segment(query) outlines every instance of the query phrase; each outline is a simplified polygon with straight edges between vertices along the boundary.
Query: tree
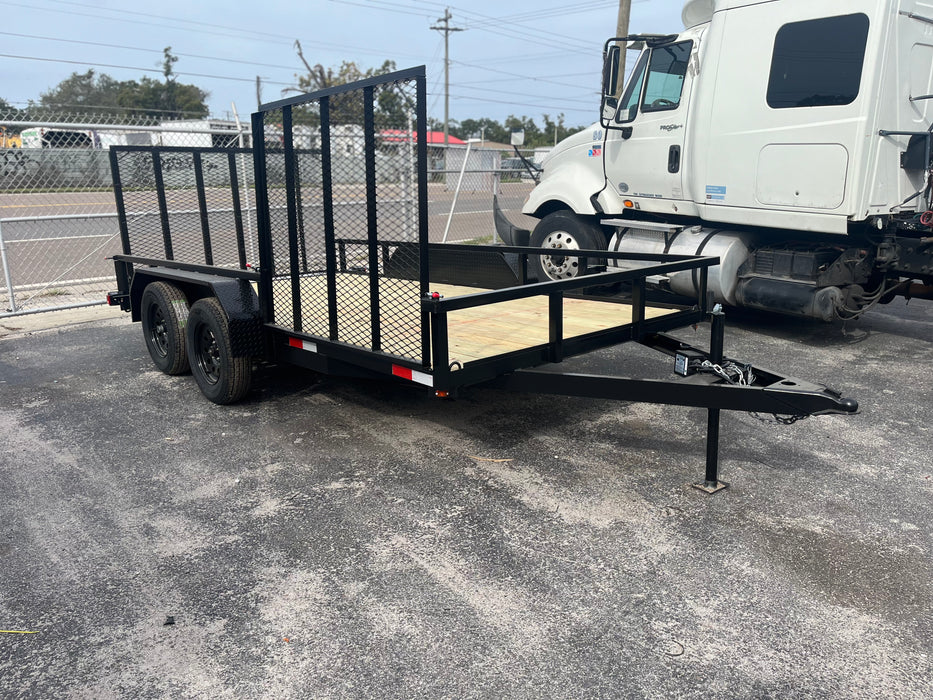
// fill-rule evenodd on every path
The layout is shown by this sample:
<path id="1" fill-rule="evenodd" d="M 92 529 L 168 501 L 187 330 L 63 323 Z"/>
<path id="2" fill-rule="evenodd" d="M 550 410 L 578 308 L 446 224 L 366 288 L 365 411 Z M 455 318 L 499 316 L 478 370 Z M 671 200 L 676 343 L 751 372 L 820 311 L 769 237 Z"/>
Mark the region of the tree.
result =
<path id="1" fill-rule="evenodd" d="M 361 69 L 354 61 L 343 61 L 337 70 L 331 67 L 326 68 L 319 63 L 312 66 L 304 56 L 300 42 L 295 40 L 295 49 L 307 72 L 296 76 L 296 85 L 282 90 L 283 94 L 290 92 L 308 93 L 342 85 L 369 78 L 388 74 L 396 70 L 395 61 L 387 60 L 378 68 Z M 374 115 L 377 125 L 385 127 L 403 127 L 414 110 L 414 105 L 403 92 L 391 84 L 378 89 L 375 96 Z M 330 119 L 333 124 L 364 124 L 364 107 L 362 95 L 357 93 L 348 93 L 330 97 Z M 293 113 L 294 122 L 316 125 L 320 122 L 316 104 L 305 108 L 296 108 Z"/>
<path id="2" fill-rule="evenodd" d="M 160 119 L 201 118 L 208 116 L 209 110 L 205 101 L 210 94 L 194 85 L 183 84 L 176 82 L 173 66 L 179 59 L 171 53 L 171 47 L 166 47 L 164 51 L 163 70 L 164 81 L 143 77 L 139 80 L 118 81 L 106 74 L 98 74 L 92 68 L 83 73 L 76 72 L 48 91 L 40 94 L 38 111 L 63 110 L 96 113 L 145 115 Z"/>
<path id="3" fill-rule="evenodd" d="M 486 141 L 490 141 L 508 144 L 510 141 L 510 135 L 503 125 L 490 118 L 483 118 L 479 119 L 466 119 L 458 124 L 457 132 L 457 136 L 463 140 L 474 137 L 479 137 Z"/>
<path id="4" fill-rule="evenodd" d="M 0 97 L 0 118 L 7 119 L 16 119 L 21 114 L 21 110 L 15 107 L 4 99 Z"/>

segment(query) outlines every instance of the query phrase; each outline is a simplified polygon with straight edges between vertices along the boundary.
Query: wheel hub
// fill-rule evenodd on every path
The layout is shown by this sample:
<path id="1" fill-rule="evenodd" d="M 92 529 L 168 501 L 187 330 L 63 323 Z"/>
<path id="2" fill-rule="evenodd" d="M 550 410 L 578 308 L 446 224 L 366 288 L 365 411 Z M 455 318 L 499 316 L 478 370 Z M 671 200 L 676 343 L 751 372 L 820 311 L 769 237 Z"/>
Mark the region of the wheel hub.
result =
<path id="1" fill-rule="evenodd" d="M 151 309 L 150 322 L 150 338 L 157 352 L 163 357 L 167 356 L 168 352 L 168 334 L 166 320 L 159 306 L 155 306 Z"/>
<path id="2" fill-rule="evenodd" d="M 541 264 L 548 277 L 555 280 L 576 277 L 580 272 L 579 258 L 560 254 L 541 255 Z M 561 231 L 556 231 L 547 235 L 542 244 L 543 248 L 556 250 L 579 250 L 580 246 L 577 240 L 567 232 Z"/>
<path id="3" fill-rule="evenodd" d="M 204 326 L 198 336 L 197 358 L 199 367 L 202 371 L 205 377 L 211 384 L 215 384 L 220 379 L 221 363 L 220 352 L 216 339 L 210 329 Z"/>

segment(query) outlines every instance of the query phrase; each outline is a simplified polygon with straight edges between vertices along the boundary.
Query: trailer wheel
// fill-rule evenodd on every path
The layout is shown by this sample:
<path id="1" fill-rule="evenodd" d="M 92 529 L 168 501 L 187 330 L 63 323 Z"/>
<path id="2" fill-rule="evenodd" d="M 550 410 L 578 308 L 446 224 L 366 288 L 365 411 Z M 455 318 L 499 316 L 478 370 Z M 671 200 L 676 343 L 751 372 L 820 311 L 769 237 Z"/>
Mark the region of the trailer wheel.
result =
<path id="1" fill-rule="evenodd" d="M 584 274 L 598 262 L 566 254 L 569 251 L 584 249 L 599 250 L 606 248 L 605 238 L 599 227 L 566 210 L 560 210 L 547 215 L 536 226 L 530 238 L 530 246 L 544 248 L 555 251 L 548 255 L 531 255 L 529 261 L 532 270 L 539 281 L 559 280 L 572 278 Z"/>
<path id="2" fill-rule="evenodd" d="M 234 357 L 232 353 L 229 326 L 225 313 L 216 298 L 209 297 L 197 301 L 191 308 L 188 321 L 187 338 L 189 359 L 193 375 L 203 394 L 212 402 L 223 405 L 238 401 L 248 392 L 251 381 L 251 357 Z"/>
<path id="3" fill-rule="evenodd" d="M 164 281 L 155 281 L 145 287 L 141 300 L 141 321 L 146 344 L 154 364 L 162 371 L 170 375 L 176 375 L 188 372 L 190 368 L 187 354 L 185 328 L 189 311 L 187 299 L 180 289 Z"/>

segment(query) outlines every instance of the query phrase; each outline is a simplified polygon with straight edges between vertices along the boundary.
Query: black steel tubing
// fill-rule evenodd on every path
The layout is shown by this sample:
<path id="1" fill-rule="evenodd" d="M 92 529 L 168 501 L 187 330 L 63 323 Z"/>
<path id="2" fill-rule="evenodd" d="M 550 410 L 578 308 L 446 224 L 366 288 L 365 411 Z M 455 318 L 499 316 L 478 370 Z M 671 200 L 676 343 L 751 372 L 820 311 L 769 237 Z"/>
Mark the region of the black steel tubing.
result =
<path id="1" fill-rule="evenodd" d="M 163 238 L 164 252 L 167 260 L 174 260 L 171 237 L 167 204 L 160 155 L 158 151 L 153 151 L 152 157 L 154 178 L 154 183 L 156 190 Z"/>
<path id="2" fill-rule="evenodd" d="M 203 170 L 202 155 L 199 151 L 192 154 L 200 223 L 204 258 L 207 265 L 213 265 L 213 258 L 209 226 Z"/>
<path id="3" fill-rule="evenodd" d="M 490 304 L 548 294 L 558 291 L 565 292 L 600 285 L 644 279 L 648 275 L 659 274 L 658 270 L 668 271 L 666 264 L 640 270 L 621 270 L 617 272 L 607 272 L 568 279 L 537 283 L 533 285 L 516 286 L 490 291 L 479 292 L 437 300 L 426 299 L 422 302 L 434 310 L 455 311 Z M 678 263 L 677 266 L 684 270 L 691 267 L 685 263 Z"/>
<path id="4" fill-rule="evenodd" d="M 706 456 L 704 487 L 709 490 L 719 488 L 721 483 L 719 479 L 719 450 L 720 428 L 720 408 L 709 408 L 707 419 Z"/>
<path id="5" fill-rule="evenodd" d="M 645 278 L 642 277 L 632 282 L 632 340 L 638 340 L 642 337 L 646 315 L 646 299 L 647 291 Z"/>
<path id="6" fill-rule="evenodd" d="M 798 380 L 788 380 L 765 387 L 724 384 L 713 378 L 706 381 L 691 381 L 696 375 L 688 380 L 674 381 L 527 370 L 518 370 L 511 374 L 493 381 L 490 385 L 529 392 L 663 404 L 790 415 L 809 415 L 827 413 L 855 413 L 858 409 L 857 401 L 844 399 L 823 387 Z"/>
<path id="7" fill-rule="evenodd" d="M 299 205 L 296 178 L 297 163 L 294 151 L 292 110 L 290 106 L 285 106 L 282 112 L 282 125 L 284 137 L 284 159 L 288 241 L 289 251 L 290 279 L 292 306 L 292 326 L 298 332 L 302 332 L 302 315 L 301 304 L 299 246 L 298 236 L 299 232 L 297 210 Z"/>
<path id="8" fill-rule="evenodd" d="M 336 86 L 313 92 L 260 105 L 258 109 L 259 114 L 293 105 L 298 105 L 317 100 L 323 97 L 358 91 L 366 88 L 370 88 L 391 82 L 403 82 L 419 78 L 424 78 L 426 71 L 426 65 L 419 66 L 369 78 L 349 84 Z M 419 105 L 424 105 L 424 100 L 419 100 Z"/>
<path id="9" fill-rule="evenodd" d="M 264 121 L 264 116 L 261 111 L 252 114 L 252 135 L 257 214 L 257 227 L 259 235 L 260 270 L 260 307 L 264 321 L 272 324 L 275 319 L 272 279 L 274 270 L 274 262 L 268 194 L 268 183 L 266 175 L 266 155 Z"/>
<path id="10" fill-rule="evenodd" d="M 337 273 L 337 257 L 335 239 L 335 223 L 333 207 L 332 156 L 330 122 L 330 98 L 325 96 L 320 100 L 319 107 L 321 138 L 322 200 L 324 222 L 324 230 L 329 339 L 334 340 L 338 339 L 338 315 L 336 277 Z M 346 267 L 345 247 L 340 245 L 340 268 L 343 272 Z"/>
<path id="11" fill-rule="evenodd" d="M 375 147 L 374 90 L 373 85 L 363 88 L 364 110 L 364 145 L 368 246 L 371 335 L 371 350 L 381 351 L 381 322 L 379 296 L 378 228 Z"/>
<path id="12" fill-rule="evenodd" d="M 126 214 L 122 184 L 117 156 L 118 152 L 114 149 L 110 149 L 109 155 L 113 184 L 122 248 L 124 254 L 129 255 L 132 253 L 130 243 Z"/>
<path id="13" fill-rule="evenodd" d="M 556 363 L 563 361 L 563 292 L 556 292 L 549 295 L 549 337 L 550 361 Z"/>
<path id="14" fill-rule="evenodd" d="M 416 83 L 416 134 L 418 222 L 419 264 L 419 293 L 423 299 L 429 292 L 430 275 L 429 270 L 428 190 L 427 177 L 427 115 L 426 82 L 424 68 L 422 67 L 415 77 Z M 422 308 L 421 319 L 421 343 L 422 363 L 423 367 L 429 367 L 431 351 L 430 324 L 428 312 Z"/>
<path id="15" fill-rule="evenodd" d="M 229 173 L 230 175 L 230 186 L 233 209 L 235 232 L 237 244 L 238 260 L 239 267 L 245 270 L 247 266 L 247 262 L 245 246 L 245 237 L 243 223 L 242 208 L 240 199 L 239 180 L 236 162 L 236 154 L 232 151 L 227 153 Z"/>
<path id="16" fill-rule="evenodd" d="M 127 255 L 115 255 L 112 259 L 132 264 L 153 267 L 159 267 L 203 273 L 221 277 L 225 277 L 255 281 L 260 281 L 262 277 L 261 273 L 245 270 L 219 267 L 193 263 L 186 263 L 178 261 Z"/>

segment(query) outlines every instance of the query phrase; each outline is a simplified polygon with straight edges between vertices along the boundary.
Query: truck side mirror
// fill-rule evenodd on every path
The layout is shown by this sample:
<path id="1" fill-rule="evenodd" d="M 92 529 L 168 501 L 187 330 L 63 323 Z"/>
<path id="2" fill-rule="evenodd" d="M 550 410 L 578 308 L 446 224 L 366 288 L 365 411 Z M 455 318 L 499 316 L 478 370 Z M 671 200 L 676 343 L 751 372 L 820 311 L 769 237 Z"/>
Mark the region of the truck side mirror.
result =
<path id="1" fill-rule="evenodd" d="M 617 43 L 609 47 L 605 57 L 603 69 L 603 84 L 602 93 L 604 99 L 616 96 L 619 74 L 619 60 L 621 53 L 621 48 Z"/>
<path id="2" fill-rule="evenodd" d="M 621 49 L 620 44 L 613 44 L 607 48 L 604 54 L 604 60 L 602 82 L 601 113 L 601 121 L 604 126 L 614 117 L 618 107 L 617 91 L 619 82 L 619 72 Z"/>
<path id="3" fill-rule="evenodd" d="M 511 132 L 510 143 L 514 146 L 522 146 L 524 143 L 524 128 L 513 128 Z"/>

